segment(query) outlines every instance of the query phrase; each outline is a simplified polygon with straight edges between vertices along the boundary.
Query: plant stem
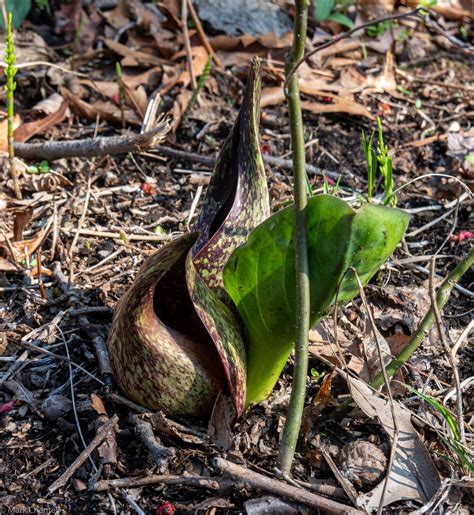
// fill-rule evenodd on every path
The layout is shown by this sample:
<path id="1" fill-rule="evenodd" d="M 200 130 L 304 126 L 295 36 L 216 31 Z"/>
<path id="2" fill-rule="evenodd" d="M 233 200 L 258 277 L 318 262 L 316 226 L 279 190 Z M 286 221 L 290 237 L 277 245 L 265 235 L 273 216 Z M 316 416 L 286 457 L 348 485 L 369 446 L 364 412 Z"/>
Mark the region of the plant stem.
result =
<path id="1" fill-rule="evenodd" d="M 431 307 L 423 319 L 407 344 L 404 348 L 386 367 L 386 372 L 388 377 L 392 377 L 400 367 L 404 365 L 420 345 L 425 337 L 429 332 L 435 321 L 435 308 Z M 474 264 L 474 249 L 473 247 L 453 271 L 447 276 L 439 288 L 436 297 L 436 305 L 438 310 L 442 309 L 448 300 L 452 290 L 464 273 L 468 271 Z M 379 373 L 373 379 L 370 384 L 375 389 L 379 388 L 383 383 L 383 374 Z"/>
<path id="2" fill-rule="evenodd" d="M 303 124 L 300 98 L 298 74 L 294 72 L 288 84 L 288 102 L 290 122 L 294 183 L 295 219 L 295 243 L 296 303 L 295 362 L 291 395 L 279 455 L 279 466 L 285 476 L 290 473 L 292 463 L 300 430 L 305 397 L 308 362 L 308 339 L 310 306 L 309 267 L 307 245 L 306 211 L 307 203 L 305 153 Z M 296 0 L 296 10 L 294 24 L 294 38 L 293 47 L 286 66 L 287 74 L 303 56 L 306 38 L 309 0 Z"/>
<path id="3" fill-rule="evenodd" d="M 7 134 L 9 161 L 13 183 L 13 188 L 17 199 L 22 200 L 22 195 L 19 183 L 17 170 L 15 165 L 14 142 L 14 93 L 16 86 L 14 79 L 16 73 L 16 69 L 14 65 L 16 60 L 14 40 L 13 39 L 12 14 L 8 12 L 7 19 L 6 52 L 5 59 L 7 66 L 5 70 L 6 79 L 7 105 Z"/>

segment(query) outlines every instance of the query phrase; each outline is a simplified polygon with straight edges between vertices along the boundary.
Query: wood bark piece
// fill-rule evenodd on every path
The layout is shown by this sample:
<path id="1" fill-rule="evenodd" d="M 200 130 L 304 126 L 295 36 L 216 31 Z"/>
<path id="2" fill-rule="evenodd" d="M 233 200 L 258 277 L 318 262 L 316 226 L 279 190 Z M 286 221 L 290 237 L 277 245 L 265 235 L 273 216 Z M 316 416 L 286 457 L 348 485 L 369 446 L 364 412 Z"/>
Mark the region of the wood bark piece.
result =
<path id="1" fill-rule="evenodd" d="M 363 515 L 362 511 L 296 487 L 275 479 L 269 478 L 263 475 L 250 470 L 221 458 L 214 458 L 213 463 L 214 467 L 218 469 L 224 474 L 244 482 L 253 489 L 260 489 L 269 492 L 287 499 L 293 500 L 324 511 L 331 514 Z"/>

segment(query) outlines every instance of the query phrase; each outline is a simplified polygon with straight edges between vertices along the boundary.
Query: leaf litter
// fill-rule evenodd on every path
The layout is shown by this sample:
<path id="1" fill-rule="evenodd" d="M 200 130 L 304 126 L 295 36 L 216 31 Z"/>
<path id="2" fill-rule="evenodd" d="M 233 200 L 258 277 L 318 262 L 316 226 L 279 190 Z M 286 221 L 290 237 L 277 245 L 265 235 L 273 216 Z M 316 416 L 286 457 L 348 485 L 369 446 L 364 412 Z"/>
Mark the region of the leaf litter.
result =
<path id="1" fill-rule="evenodd" d="M 25 163 L 22 183 L 27 194 L 21 204 L 12 200 L 8 173 L 2 174 L 0 252 L 0 307 L 2 340 L 0 362 L 0 438 L 4 451 L 0 459 L 0 502 L 2 507 L 111 511 L 110 497 L 87 487 L 94 470 L 87 461 L 75 473 L 72 481 L 48 500 L 47 488 L 71 466 L 86 444 L 94 439 L 98 425 L 118 413 L 121 431 L 109 435 L 91 458 L 104 467 L 102 479 L 151 475 L 157 470 L 147 446 L 135 437 L 128 410 L 142 411 L 108 394 L 109 372 L 100 368 L 92 338 L 108 336 L 114 304 L 133 279 L 143 258 L 155 252 L 161 237 L 183 233 L 197 188 L 196 176 L 205 178 L 208 167 L 182 159 L 134 154 L 93 159 L 71 158 L 49 163 L 43 175 L 30 176 Z M 181 10 L 180 2 L 164 1 L 169 10 L 150 10 L 150 3 L 119 1 L 114 11 L 71 3 L 71 16 L 55 13 L 56 26 L 48 19 L 39 31 L 32 17 L 18 33 L 18 63 L 49 60 L 68 70 L 71 52 L 85 77 L 43 67 L 22 68 L 15 97 L 20 120 L 33 143 L 120 133 L 121 118 L 114 62 L 121 61 L 124 83 L 140 98 L 137 104 L 143 107 L 156 91 L 163 92 L 159 112 L 173 114 L 175 149 L 212 157 L 221 146 L 235 118 L 250 58 L 257 53 L 264 57 L 264 87 L 260 142 L 272 156 L 284 156 L 289 150 L 287 114 L 281 90 L 284 56 L 290 41 L 276 33 L 225 35 L 206 25 L 207 36 L 227 70 L 213 69 L 193 107 L 184 106 L 193 93 L 179 21 Z M 322 170 L 342 172 L 341 196 L 365 191 L 365 167 L 361 145 L 361 128 L 370 134 L 375 116 L 381 116 L 393 155 L 397 186 L 426 173 L 449 173 L 471 184 L 467 112 L 472 76 L 464 56 L 441 44 L 438 37 L 410 25 L 397 27 L 395 42 L 386 35 L 345 41 L 327 49 L 301 70 L 309 162 Z M 310 393 L 317 410 L 308 412 L 308 436 L 301 441 L 293 477 L 306 484 L 338 486 L 324 458 L 318 459 L 313 433 L 320 423 L 329 434 L 328 446 L 342 470 L 339 453 L 349 442 L 366 441 L 388 456 L 393 423 L 385 400 L 366 390 L 362 382 L 350 378 L 362 390 L 367 412 L 341 428 L 332 421 L 332 410 L 347 393 L 343 380 L 317 378 L 331 371 L 331 362 L 368 378 L 370 373 L 362 345 L 372 337 L 364 328 L 363 309 L 356 300 L 339 318 L 339 341 L 346 363 L 324 341 L 335 345 L 332 327 L 316 328 L 311 337 L 315 357 L 311 359 Z M 451 242 L 440 262 L 449 269 L 469 244 L 471 206 L 464 201 L 456 213 L 406 241 L 368 288 L 368 299 L 375 308 L 376 324 L 389 345 L 404 345 L 428 306 L 424 269 L 429 263 L 413 260 L 434 254 L 454 226 Z M 167 474 L 182 476 L 181 486 L 149 486 L 112 492 L 118 511 L 129 510 L 132 501 L 147 512 L 171 506 L 184 512 L 202 507 L 241 510 L 255 495 L 249 490 L 227 489 L 216 498 L 212 490 L 186 485 L 187 475 L 220 477 L 211 466 L 211 456 L 220 451 L 207 438 L 205 429 L 188 420 L 166 421 L 154 418 L 152 424 L 162 443 L 178 451 L 167 463 Z M 397 501 L 396 507 L 418 506 L 400 498 L 427 499 L 439 487 L 438 473 L 447 478 L 454 473 L 442 444 L 428 426 L 413 427 L 407 407 L 437 421 L 431 407 L 403 394 L 400 398 L 400 440 L 385 501 Z M 289 395 L 291 357 L 271 399 L 253 408 L 235 425 L 228 457 L 248 467 L 272 475 Z M 414 213 L 412 228 L 420 228 L 447 209 L 460 194 L 454 183 L 435 176 L 409 186 L 399 194 L 399 206 Z M 442 401 L 454 383 L 434 332 L 404 370 L 404 381 Z M 445 310 L 445 327 L 455 342 L 471 316 L 467 293 L 457 291 Z M 273 166 L 266 169 L 273 208 L 288 201 L 289 171 Z M 194 73 L 198 78 L 209 58 L 204 44 L 193 28 L 190 33 Z M 124 109 L 129 130 L 137 130 L 143 121 L 129 96 Z M 367 508 L 376 509 L 383 482 L 370 494 L 359 491 L 358 500 Z M 33 211 L 16 240 L 13 221 L 19 208 Z M 470 348 L 461 344 L 459 367 L 463 380 L 469 377 Z M 446 13 L 448 31 L 458 31 L 461 3 Z M 458 502 L 464 489 L 458 484 L 445 499 L 448 504 Z M 39 415 L 55 399 L 54 424 Z M 54 110 L 31 111 L 55 94 Z M 399 29 L 408 30 L 420 43 L 414 55 L 410 38 L 404 40 Z M 46 299 L 41 296 L 36 270 L 39 260 Z M 91 197 L 85 212 L 86 178 L 91 177 Z M 309 177 L 313 190 L 322 191 L 320 176 Z M 71 259 L 78 277 L 68 286 Z M 68 250 L 77 231 L 77 244 L 71 258 Z M 428 459 L 422 440 L 432 455 L 438 472 Z M 461 283 L 466 292 L 473 290 L 468 278 Z M 152 194 L 146 194 L 142 184 L 153 184 Z M 60 99 L 66 100 L 73 116 L 67 114 Z M 392 488 L 401 477 L 406 488 Z M 366 420 L 375 415 L 380 427 Z M 70 48 L 52 50 L 58 42 Z M 321 380 L 327 386 L 317 397 Z M 445 403 L 455 410 L 452 396 Z M 264 104 L 269 91 L 274 97 Z"/>

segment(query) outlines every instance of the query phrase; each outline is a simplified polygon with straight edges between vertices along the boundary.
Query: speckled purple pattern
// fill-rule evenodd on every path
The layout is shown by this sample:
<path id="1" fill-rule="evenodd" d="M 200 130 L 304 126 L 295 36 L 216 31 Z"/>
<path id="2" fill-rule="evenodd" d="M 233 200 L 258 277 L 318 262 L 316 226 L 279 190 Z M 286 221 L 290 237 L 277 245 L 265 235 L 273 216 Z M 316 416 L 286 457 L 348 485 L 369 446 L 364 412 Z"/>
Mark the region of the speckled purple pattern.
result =
<path id="1" fill-rule="evenodd" d="M 220 153 L 206 196 L 202 211 L 194 227 L 198 233 L 185 235 L 164 246 L 145 261 L 134 283 L 117 304 L 108 343 L 110 357 L 116 380 L 125 394 L 138 403 L 153 409 L 160 409 L 170 415 L 209 417 L 219 391 L 227 390 L 233 399 L 238 417 L 244 409 L 246 392 L 246 362 L 245 347 L 241 329 L 231 302 L 224 292 L 222 280 L 223 267 L 236 247 L 245 242 L 250 231 L 269 216 L 269 202 L 265 173 L 258 143 L 259 105 L 261 84 L 259 59 L 255 59 L 251 66 L 244 99 L 236 122 Z"/>

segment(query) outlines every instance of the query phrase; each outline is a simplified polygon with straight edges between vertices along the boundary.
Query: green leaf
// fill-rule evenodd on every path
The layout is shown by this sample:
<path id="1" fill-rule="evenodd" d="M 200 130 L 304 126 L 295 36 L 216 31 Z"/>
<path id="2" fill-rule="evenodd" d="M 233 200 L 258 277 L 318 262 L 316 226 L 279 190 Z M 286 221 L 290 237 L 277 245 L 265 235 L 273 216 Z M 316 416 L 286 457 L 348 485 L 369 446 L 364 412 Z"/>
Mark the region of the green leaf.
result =
<path id="1" fill-rule="evenodd" d="M 323 21 L 327 20 L 331 13 L 334 7 L 334 0 L 315 0 L 315 17 L 317 21 Z"/>
<path id="2" fill-rule="evenodd" d="M 16 30 L 19 28 L 24 20 L 27 16 L 31 8 L 31 0 L 6 0 L 5 4 L 7 12 L 11 12 L 13 17 L 13 24 Z M 5 22 L 4 24 L 3 14 L 0 9 L 0 26 L 3 30 L 5 27 Z"/>
<path id="3" fill-rule="evenodd" d="M 258 402 L 268 396 L 276 382 L 292 349 L 295 329 L 295 260 L 293 242 L 294 208 L 290 207 L 279 212 L 265 221 L 250 234 L 248 241 L 233 253 L 224 270 L 224 286 L 236 305 L 243 320 L 247 335 L 247 403 Z M 339 302 L 348 301 L 358 293 L 358 287 L 353 274 L 345 272 L 352 266 L 356 269 L 363 284 L 367 283 L 393 251 L 403 235 L 410 218 L 402 211 L 380 206 L 365 205 L 356 212 L 347 203 L 335 197 L 322 195 L 308 199 L 307 216 L 310 271 L 311 315 L 312 324 L 322 317 L 334 301 L 338 284 L 340 284 Z"/>
<path id="4" fill-rule="evenodd" d="M 441 414 L 447 423 L 456 441 L 460 440 L 458 424 L 455 418 L 448 409 L 432 397 L 426 395 L 414 388 L 407 384 L 403 384 L 403 386 L 415 394 L 429 404 Z"/>
<path id="5" fill-rule="evenodd" d="M 351 18 L 344 14 L 339 12 L 333 12 L 328 18 L 328 19 L 348 28 L 351 29 L 354 27 L 354 23 Z"/>

